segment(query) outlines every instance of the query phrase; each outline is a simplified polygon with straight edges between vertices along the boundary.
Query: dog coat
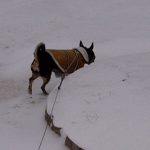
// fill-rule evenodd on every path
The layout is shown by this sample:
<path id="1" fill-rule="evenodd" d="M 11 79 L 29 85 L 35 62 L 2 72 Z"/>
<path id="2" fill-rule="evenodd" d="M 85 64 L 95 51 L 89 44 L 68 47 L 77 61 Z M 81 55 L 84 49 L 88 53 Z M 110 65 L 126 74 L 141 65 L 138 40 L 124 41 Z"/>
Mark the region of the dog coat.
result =
<path id="1" fill-rule="evenodd" d="M 83 67 L 86 62 L 87 64 L 89 60 L 88 55 L 84 48 L 80 47 L 78 48 L 77 48 L 69 50 L 62 50 L 48 49 L 46 50 L 51 56 L 57 65 L 60 70 L 64 73 L 68 74 L 72 73 L 77 70 Z"/>

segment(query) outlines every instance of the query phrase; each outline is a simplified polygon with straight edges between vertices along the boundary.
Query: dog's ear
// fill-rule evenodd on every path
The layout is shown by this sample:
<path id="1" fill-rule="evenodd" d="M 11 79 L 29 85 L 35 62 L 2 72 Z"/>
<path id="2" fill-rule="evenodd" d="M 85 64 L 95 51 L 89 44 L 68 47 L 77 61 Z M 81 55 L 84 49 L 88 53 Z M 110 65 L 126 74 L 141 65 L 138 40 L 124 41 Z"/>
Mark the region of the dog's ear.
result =
<path id="1" fill-rule="evenodd" d="M 83 44 L 81 40 L 80 41 L 79 46 L 82 47 L 83 47 Z"/>
<path id="2" fill-rule="evenodd" d="M 89 49 L 89 50 L 93 50 L 94 46 L 94 45 L 93 41 Z"/>

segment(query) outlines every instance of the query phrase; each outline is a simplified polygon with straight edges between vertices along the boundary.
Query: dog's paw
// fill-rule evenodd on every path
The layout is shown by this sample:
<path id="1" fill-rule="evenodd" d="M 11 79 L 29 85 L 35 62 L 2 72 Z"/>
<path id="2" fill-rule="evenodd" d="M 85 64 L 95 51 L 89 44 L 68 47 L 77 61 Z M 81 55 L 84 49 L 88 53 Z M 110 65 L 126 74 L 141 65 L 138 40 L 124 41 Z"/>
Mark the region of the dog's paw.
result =
<path id="1" fill-rule="evenodd" d="M 47 96 L 49 93 L 45 91 L 43 91 L 43 94 Z"/>

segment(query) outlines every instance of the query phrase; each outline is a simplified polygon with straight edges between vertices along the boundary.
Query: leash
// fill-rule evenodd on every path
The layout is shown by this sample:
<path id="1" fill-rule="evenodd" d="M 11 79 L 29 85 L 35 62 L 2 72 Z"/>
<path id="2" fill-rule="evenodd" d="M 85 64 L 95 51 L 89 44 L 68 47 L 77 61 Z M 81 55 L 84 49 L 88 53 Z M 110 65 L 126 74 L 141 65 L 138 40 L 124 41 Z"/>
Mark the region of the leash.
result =
<path id="1" fill-rule="evenodd" d="M 51 117 L 54 109 L 54 105 L 55 106 L 58 95 L 59 92 L 62 84 L 65 77 L 65 75 L 62 75 L 61 81 L 57 89 L 57 91 L 54 103 L 53 104 L 50 115 Z"/>
<path id="2" fill-rule="evenodd" d="M 57 89 L 57 91 L 53 105 L 49 116 L 50 116 L 49 121 L 48 123 L 48 120 L 45 128 L 45 129 L 43 133 L 43 135 L 40 142 L 38 149 L 39 150 L 40 150 L 43 142 L 44 138 L 45 137 L 48 126 L 49 125 L 50 126 L 52 124 L 51 128 L 56 134 L 60 135 L 60 132 L 61 128 L 59 128 L 55 126 L 54 127 L 53 118 L 53 112 L 57 99 L 59 92 L 61 88 L 63 82 L 66 76 L 68 71 L 74 62 L 76 60 L 77 60 L 76 67 L 75 65 L 74 72 L 78 66 L 78 53 L 76 52 L 75 51 L 76 55 L 74 59 L 73 59 L 72 63 L 69 64 L 65 72 L 62 74 L 61 81 Z"/>
<path id="3" fill-rule="evenodd" d="M 56 97 L 55 97 L 55 100 L 52 107 L 52 106 L 51 113 L 50 113 L 50 117 L 51 117 L 51 123 L 52 123 L 52 130 L 56 132 L 56 134 L 58 129 L 60 130 L 61 128 L 58 128 L 54 126 L 54 124 L 53 124 L 53 116 L 52 114 L 54 109 L 54 107 L 56 103 L 56 101 L 58 96 L 58 93 L 59 93 L 60 89 L 64 79 L 65 78 L 65 75 L 62 75 L 61 81 L 57 89 Z M 43 132 L 43 136 L 42 137 L 39 145 L 38 150 L 40 150 L 43 142 L 44 138 L 46 134 L 46 133 L 49 123 L 47 122 L 44 132 Z M 56 131 L 55 130 L 56 130 Z"/>
<path id="4" fill-rule="evenodd" d="M 43 144 L 44 137 L 45 137 L 48 126 L 48 122 L 47 124 L 44 131 L 42 138 L 39 145 L 38 150 L 42 149 L 41 148 L 42 142 Z"/>

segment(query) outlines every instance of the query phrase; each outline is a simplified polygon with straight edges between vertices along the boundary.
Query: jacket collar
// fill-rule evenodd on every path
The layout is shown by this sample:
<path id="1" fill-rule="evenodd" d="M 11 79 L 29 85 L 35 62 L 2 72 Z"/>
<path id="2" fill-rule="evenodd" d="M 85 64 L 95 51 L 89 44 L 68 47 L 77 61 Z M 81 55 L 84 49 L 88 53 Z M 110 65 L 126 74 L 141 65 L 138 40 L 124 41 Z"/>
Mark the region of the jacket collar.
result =
<path id="1" fill-rule="evenodd" d="M 89 57 L 87 51 L 82 47 L 76 47 L 78 48 L 74 48 L 78 51 L 79 51 L 87 63 L 89 63 Z"/>

